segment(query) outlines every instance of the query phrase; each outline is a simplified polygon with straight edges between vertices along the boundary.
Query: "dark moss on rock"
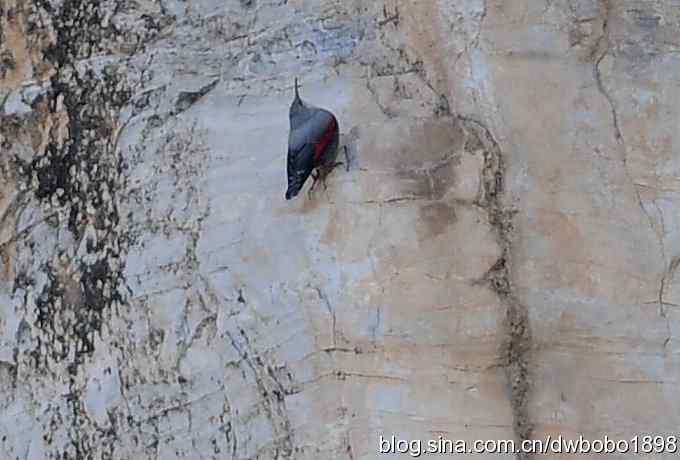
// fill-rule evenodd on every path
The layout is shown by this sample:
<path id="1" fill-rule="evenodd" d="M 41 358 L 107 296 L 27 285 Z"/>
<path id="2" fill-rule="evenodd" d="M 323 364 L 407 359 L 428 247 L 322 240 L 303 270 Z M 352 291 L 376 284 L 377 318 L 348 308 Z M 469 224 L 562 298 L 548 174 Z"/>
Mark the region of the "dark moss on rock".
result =
<path id="1" fill-rule="evenodd" d="M 47 282 L 40 287 L 35 300 L 36 320 L 32 325 L 33 349 L 27 352 L 31 364 L 40 373 L 55 371 L 69 384 L 67 397 L 45 413 L 45 419 L 65 428 L 68 438 L 66 443 L 47 440 L 50 448 L 46 458 L 71 459 L 114 458 L 120 422 L 116 413 L 109 414 L 109 422 L 102 426 L 97 424 L 86 411 L 81 369 L 102 339 L 101 332 L 124 299 L 121 293 L 128 291 L 123 275 L 127 246 L 127 236 L 121 225 L 119 202 L 126 186 L 126 165 L 117 146 L 117 138 L 121 125 L 121 110 L 131 102 L 133 89 L 126 76 L 128 71 L 122 60 L 103 57 L 118 52 L 117 44 L 125 39 L 109 19 L 121 6 L 122 2 L 64 0 L 60 3 L 36 0 L 35 14 L 28 19 L 25 29 L 42 37 L 56 37 L 55 41 L 43 49 L 43 64 L 51 69 L 50 79 L 33 110 L 49 129 L 39 151 L 34 151 L 33 156 L 13 157 L 13 168 L 27 199 L 37 201 L 47 216 L 57 225 L 59 232 L 69 232 L 75 245 L 71 248 L 56 248 L 57 257 L 43 264 L 42 271 L 47 274 Z M 15 288 L 36 286 L 33 280 L 17 278 Z M 27 120 L 16 120 L 19 126 Z"/>
<path id="2" fill-rule="evenodd" d="M 64 127 L 53 127 L 43 153 L 21 167 L 26 181 L 38 200 L 67 209 L 67 228 L 79 242 L 84 236 L 88 227 L 95 232 L 96 238 L 86 240 L 86 258 L 69 262 L 76 273 L 60 273 L 53 267 L 46 267 L 50 282 L 38 300 L 38 325 L 43 331 L 47 340 L 40 355 L 59 361 L 66 358 L 73 347 L 77 361 L 94 350 L 94 335 L 100 331 L 106 310 L 115 302 L 120 301 L 119 288 L 124 282 L 120 270 L 123 246 L 118 226 L 120 219 L 115 196 L 124 185 L 124 163 L 114 144 L 119 112 L 131 98 L 131 89 L 113 66 L 97 71 L 86 64 L 77 66 L 77 62 L 97 51 L 104 32 L 96 27 L 103 21 L 96 3 L 68 1 L 57 11 L 46 5 L 45 10 L 54 15 L 53 25 L 56 29 L 58 40 L 45 51 L 45 58 L 55 69 L 47 95 L 47 110 L 54 120 L 63 120 Z M 63 287 L 66 278 L 76 280 L 78 295 L 65 296 Z"/>

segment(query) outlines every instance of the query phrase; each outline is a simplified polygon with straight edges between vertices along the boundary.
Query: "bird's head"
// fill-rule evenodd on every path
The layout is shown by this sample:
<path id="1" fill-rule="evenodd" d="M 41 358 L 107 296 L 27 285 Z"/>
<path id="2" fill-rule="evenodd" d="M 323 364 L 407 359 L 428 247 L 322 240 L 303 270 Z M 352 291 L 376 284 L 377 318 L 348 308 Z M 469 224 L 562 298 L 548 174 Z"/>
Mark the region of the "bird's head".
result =
<path id="1" fill-rule="evenodd" d="M 290 178 L 289 179 L 288 187 L 285 195 L 286 201 L 296 197 L 300 191 L 304 183 L 304 178 L 297 174 Z"/>

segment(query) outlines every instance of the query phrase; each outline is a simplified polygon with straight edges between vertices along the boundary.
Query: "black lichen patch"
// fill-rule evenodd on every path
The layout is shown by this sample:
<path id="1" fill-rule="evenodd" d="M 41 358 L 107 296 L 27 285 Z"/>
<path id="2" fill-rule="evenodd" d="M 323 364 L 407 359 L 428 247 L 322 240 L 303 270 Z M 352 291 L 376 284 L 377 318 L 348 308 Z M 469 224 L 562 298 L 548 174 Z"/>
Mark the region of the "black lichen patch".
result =
<path id="1" fill-rule="evenodd" d="M 106 38 L 110 37 L 113 31 L 102 28 L 104 18 L 100 6 L 102 1 L 88 2 L 81 0 L 65 0 L 60 7 L 53 7 L 50 2 L 43 0 L 37 0 L 37 5 L 45 10 L 51 20 L 52 26 L 57 35 L 54 43 L 48 47 L 45 53 L 45 58 L 59 69 L 68 64 L 80 59 L 88 58 L 102 49 Z"/>
<path id="2" fill-rule="evenodd" d="M 74 260 L 66 261 L 69 270 L 46 265 L 49 281 L 37 302 L 38 314 L 36 325 L 43 331 L 38 338 L 38 364 L 47 365 L 51 359 L 58 362 L 71 356 L 76 366 L 94 350 L 95 336 L 101 329 L 107 309 L 122 300 L 118 290 L 124 282 L 121 271 L 125 243 L 119 227 L 120 219 L 116 195 L 124 185 L 124 162 L 115 148 L 119 111 L 130 101 L 132 91 L 115 66 L 97 70 L 79 61 L 101 51 L 102 44 L 112 31 L 101 28 L 104 19 L 97 3 L 67 0 L 58 11 L 46 3 L 41 5 L 49 14 L 58 40 L 43 53 L 55 71 L 51 78 L 45 106 L 52 123 L 45 149 L 30 162 L 21 164 L 25 182 L 38 200 L 55 209 L 62 209 L 67 217 L 65 224 L 79 242 L 85 239 L 85 253 Z M 68 296 L 65 287 L 72 283 Z"/>
<path id="3" fill-rule="evenodd" d="M 117 145 L 121 110 L 130 103 L 133 92 L 122 67 L 116 64 L 102 65 L 92 58 L 108 54 L 119 33 L 107 19 L 121 2 L 66 0 L 57 4 L 43 0 L 36 0 L 37 13 L 27 20 L 26 30 L 34 30 L 36 36 L 56 38 L 43 50 L 44 64 L 52 70 L 49 82 L 38 106 L 33 107 L 47 130 L 29 161 L 14 156 L 18 178 L 27 197 L 37 201 L 46 216 L 59 216 L 50 220 L 60 226 L 59 232 L 71 232 L 75 241 L 75 248 L 56 248 L 56 256 L 41 267 L 48 279 L 36 298 L 36 318 L 32 333 L 34 348 L 30 354 L 35 368 L 47 374 L 50 370 L 68 381 L 69 393 L 63 403 L 68 412 L 55 408 L 54 413 L 68 433 L 69 443 L 54 447 L 48 458 L 71 459 L 114 458 L 117 423 L 114 415 L 102 428 L 92 421 L 84 408 L 82 381 L 79 374 L 82 365 L 94 351 L 104 325 L 124 300 L 125 284 L 123 270 L 128 241 L 120 223 L 119 197 L 124 192 L 126 167 Z"/>
<path id="4" fill-rule="evenodd" d="M 0 146 L 8 151 L 12 148 L 13 140 L 19 137 L 24 125 L 22 119 L 17 115 L 14 114 L 10 115 L 0 115 L 1 124 L 0 125 L 0 138 L 2 142 Z"/>
<path id="5" fill-rule="evenodd" d="M 111 68 L 99 76 L 89 68 L 81 75 L 74 71 L 68 83 L 53 78 L 50 111 L 57 115 L 62 109 L 66 112 L 68 137 L 62 142 L 54 138 L 47 145 L 45 154 L 35 159 L 29 169 L 36 174 L 38 185 L 35 196 L 42 200 L 48 200 L 55 194 L 60 205 L 71 204 L 68 226 L 78 239 L 86 205 L 90 204 L 95 211 L 96 228 L 102 228 L 107 218 L 112 219 L 115 225 L 118 221 L 118 215 L 107 206 L 106 199 L 117 186 L 117 182 L 124 171 L 124 166 L 120 157 L 114 151 L 114 128 L 118 111 L 130 100 L 131 93 Z M 96 189 L 107 190 L 108 193 L 99 193 Z"/>
<path id="6" fill-rule="evenodd" d="M 86 253 L 82 260 L 71 261 L 74 277 L 79 280 L 79 296 L 64 296 L 64 277 L 52 267 L 46 267 L 50 280 L 37 303 L 38 311 L 38 326 L 45 332 L 41 356 L 59 361 L 68 357 L 72 347 L 77 362 L 94 350 L 94 334 L 101 330 L 105 312 L 114 302 L 121 301 L 118 290 L 123 282 L 121 270 L 124 242 L 119 227 L 120 218 L 115 195 L 123 185 L 124 166 L 121 157 L 115 150 L 114 128 L 117 112 L 130 98 L 129 90 L 110 75 L 98 76 L 90 69 L 80 75 L 73 69 L 69 79 L 59 66 L 49 95 L 51 112 L 56 120 L 65 112 L 66 137 L 61 140 L 56 129 L 52 130 L 44 153 L 22 168 L 37 199 L 67 210 L 68 215 L 67 226 L 77 240 L 82 240 L 88 227 L 95 236 L 86 241 Z"/>
<path id="7" fill-rule="evenodd" d="M 0 78 L 4 78 L 8 72 L 14 70 L 16 65 L 16 62 L 13 55 L 8 49 L 0 53 Z"/>

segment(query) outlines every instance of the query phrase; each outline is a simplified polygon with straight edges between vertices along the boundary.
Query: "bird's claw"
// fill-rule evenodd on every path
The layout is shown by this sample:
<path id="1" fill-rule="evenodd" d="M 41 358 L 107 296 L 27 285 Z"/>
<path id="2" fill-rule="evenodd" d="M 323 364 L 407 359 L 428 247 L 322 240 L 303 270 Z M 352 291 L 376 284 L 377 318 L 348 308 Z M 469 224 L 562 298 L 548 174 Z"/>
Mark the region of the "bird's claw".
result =
<path id="1" fill-rule="evenodd" d="M 312 184 L 307 193 L 309 198 L 311 199 L 312 195 L 312 193 L 319 179 L 320 174 L 317 170 L 313 170 L 315 171 L 312 171 L 311 176 L 313 180 Z"/>
<path id="2" fill-rule="evenodd" d="M 329 166 L 323 168 L 322 170 L 316 169 L 312 171 L 311 176 L 313 180 L 312 184 L 307 193 L 309 198 L 311 198 L 313 190 L 315 189 L 317 182 L 321 182 L 326 192 L 328 188 L 326 180 L 329 174 L 338 166 L 342 165 L 346 166 L 346 170 L 349 171 L 349 161 L 345 162 L 336 162 Z M 348 158 L 347 155 L 346 153 L 346 158 Z"/>
<path id="3" fill-rule="evenodd" d="M 336 167 L 341 165 L 345 165 L 347 163 L 341 162 L 336 162 L 326 168 L 325 172 L 324 177 L 328 176 Z"/>
<path id="4" fill-rule="evenodd" d="M 350 168 L 350 160 L 347 146 L 345 144 L 344 147 L 344 154 L 346 162 L 345 165 L 346 172 L 349 172 Z"/>

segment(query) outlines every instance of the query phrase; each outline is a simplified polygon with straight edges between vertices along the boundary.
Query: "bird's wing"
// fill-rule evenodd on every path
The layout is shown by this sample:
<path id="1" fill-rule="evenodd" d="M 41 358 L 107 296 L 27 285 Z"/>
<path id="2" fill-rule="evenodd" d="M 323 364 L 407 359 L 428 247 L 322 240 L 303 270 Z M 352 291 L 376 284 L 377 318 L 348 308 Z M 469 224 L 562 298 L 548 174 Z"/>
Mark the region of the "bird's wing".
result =
<path id="1" fill-rule="evenodd" d="M 287 158 L 287 172 L 289 178 L 309 175 L 314 167 L 314 148 L 312 143 L 304 143 L 302 144 L 289 147 Z"/>
<path id="2" fill-rule="evenodd" d="M 305 146 L 310 145 L 313 147 L 313 155 L 314 163 L 318 164 L 319 160 L 337 132 L 338 128 L 337 122 L 334 116 L 328 111 L 321 109 L 316 109 L 311 116 L 291 130 L 289 138 L 289 151 L 297 152 L 305 149 Z"/>
<path id="3" fill-rule="evenodd" d="M 338 132 L 338 125 L 335 117 L 329 114 L 329 119 L 325 122 L 325 126 L 322 134 L 314 146 L 314 160 L 315 164 L 320 163 L 324 154 Z"/>

